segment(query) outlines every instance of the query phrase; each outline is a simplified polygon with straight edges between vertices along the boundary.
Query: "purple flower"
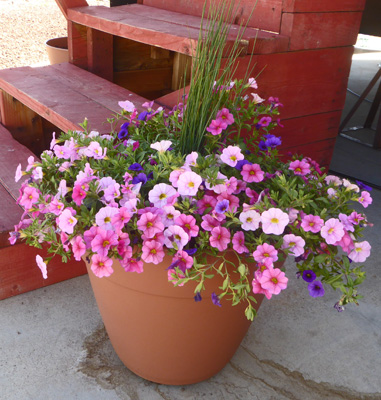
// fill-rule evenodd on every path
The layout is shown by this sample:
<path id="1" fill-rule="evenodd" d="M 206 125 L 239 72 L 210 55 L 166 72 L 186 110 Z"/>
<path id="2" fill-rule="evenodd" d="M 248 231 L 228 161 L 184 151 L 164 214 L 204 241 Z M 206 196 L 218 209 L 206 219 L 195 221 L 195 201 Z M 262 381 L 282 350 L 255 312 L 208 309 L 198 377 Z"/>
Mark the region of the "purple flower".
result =
<path id="1" fill-rule="evenodd" d="M 304 270 L 303 273 L 302 278 L 307 282 L 313 282 L 316 278 L 316 274 L 311 270 Z"/>
<path id="2" fill-rule="evenodd" d="M 202 299 L 200 292 L 197 292 L 195 296 L 194 295 L 194 300 L 197 302 L 201 301 Z"/>
<path id="3" fill-rule="evenodd" d="M 249 164 L 251 165 L 252 163 L 247 160 L 243 159 L 244 160 L 239 160 L 234 168 L 240 171 L 241 171 L 244 165 Z"/>
<path id="4" fill-rule="evenodd" d="M 141 183 L 144 185 L 147 181 L 147 177 L 145 173 L 140 173 L 132 179 L 132 184 L 136 184 Z"/>
<path id="5" fill-rule="evenodd" d="M 268 148 L 274 148 L 280 145 L 281 145 L 282 142 L 280 137 L 277 137 L 273 135 L 267 135 L 265 136 L 270 136 L 266 139 L 265 144 L 267 147 Z"/>
<path id="6" fill-rule="evenodd" d="M 321 282 L 319 281 L 312 281 L 308 286 L 308 288 L 310 296 L 315 297 L 320 297 L 324 296 L 325 292 L 324 288 Z"/>
<path id="7" fill-rule="evenodd" d="M 346 308 L 342 305 L 340 305 L 340 302 L 336 302 L 338 303 L 335 303 L 334 308 L 339 312 L 343 312 L 345 309 Z"/>
<path id="8" fill-rule="evenodd" d="M 147 176 L 147 180 L 152 180 L 153 178 L 153 172 L 151 171 Z"/>
<path id="9" fill-rule="evenodd" d="M 128 169 L 132 171 L 142 171 L 144 169 L 141 164 L 137 163 L 134 163 L 133 165 L 132 163 Z"/>
<path id="10" fill-rule="evenodd" d="M 169 270 L 174 270 L 180 263 L 180 259 L 175 260 L 177 261 L 172 262 L 168 268 L 166 269 Z"/>
<path id="11" fill-rule="evenodd" d="M 144 111 L 140 113 L 137 118 L 138 120 L 142 121 L 146 120 L 147 116 L 151 113 L 148 111 Z"/>
<path id="12" fill-rule="evenodd" d="M 118 138 L 121 139 L 128 137 L 128 132 L 129 122 L 126 122 L 122 124 L 120 130 L 118 134 Z"/>
<path id="13" fill-rule="evenodd" d="M 215 207 L 215 211 L 220 214 L 222 214 L 226 212 L 228 210 L 230 203 L 227 199 L 225 199 L 217 203 Z"/>
<path id="14" fill-rule="evenodd" d="M 219 298 L 215 293 L 214 291 L 211 296 L 213 304 L 218 306 L 221 307 L 220 299 Z"/>
<path id="15" fill-rule="evenodd" d="M 372 189 L 373 188 L 369 186 L 358 180 L 354 181 L 356 182 L 360 189 L 365 190 L 370 192 Z"/>
<path id="16" fill-rule="evenodd" d="M 191 249 L 184 249 L 184 250 L 187 254 L 191 256 L 192 255 L 193 255 L 197 252 L 197 248 L 193 248 Z"/>
<path id="17" fill-rule="evenodd" d="M 258 146 L 260 150 L 265 151 L 267 151 L 267 147 L 265 143 L 265 141 L 261 140 L 263 141 L 260 141 Z"/>

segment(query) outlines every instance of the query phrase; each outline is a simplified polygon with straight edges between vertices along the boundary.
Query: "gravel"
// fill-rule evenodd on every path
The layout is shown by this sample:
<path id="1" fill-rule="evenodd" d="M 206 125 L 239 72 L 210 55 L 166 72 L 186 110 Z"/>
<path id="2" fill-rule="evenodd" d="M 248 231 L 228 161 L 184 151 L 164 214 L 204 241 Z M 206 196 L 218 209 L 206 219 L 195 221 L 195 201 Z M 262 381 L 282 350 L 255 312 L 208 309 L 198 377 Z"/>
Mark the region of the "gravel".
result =
<path id="1" fill-rule="evenodd" d="M 67 36 L 67 26 L 65 18 L 54 0 L 0 0 L 0 69 L 24 66 L 30 66 L 47 65 L 49 62 L 45 47 L 45 42 L 50 39 L 56 37 Z M 109 6 L 109 1 L 105 0 L 88 0 L 88 5 L 100 5 Z"/>

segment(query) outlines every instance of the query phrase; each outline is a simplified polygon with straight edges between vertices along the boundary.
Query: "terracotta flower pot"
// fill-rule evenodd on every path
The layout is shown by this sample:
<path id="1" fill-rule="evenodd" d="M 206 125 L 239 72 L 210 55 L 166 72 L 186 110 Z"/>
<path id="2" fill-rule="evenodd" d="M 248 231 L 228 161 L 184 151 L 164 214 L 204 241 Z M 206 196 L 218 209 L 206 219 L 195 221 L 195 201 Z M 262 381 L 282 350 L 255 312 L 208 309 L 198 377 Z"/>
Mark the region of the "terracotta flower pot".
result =
<path id="1" fill-rule="evenodd" d="M 206 282 L 206 291 L 202 292 L 203 301 L 199 302 L 194 301 L 194 285 L 189 283 L 182 287 L 176 287 L 167 280 L 167 270 L 172 258 L 167 255 L 161 265 L 144 264 L 144 273 L 138 274 L 125 271 L 115 259 L 113 264 L 114 272 L 109 278 L 97 278 L 87 265 L 92 286 L 98 306 L 111 342 L 120 359 L 131 371 L 148 380 L 162 384 L 179 385 L 190 384 L 202 381 L 211 377 L 220 371 L 230 360 L 238 348 L 250 325 L 244 314 L 247 303 L 232 307 L 230 301 L 221 301 L 222 307 L 215 306 L 211 300 L 211 292 L 217 292 L 222 280 L 216 277 Z M 257 295 L 258 308 L 264 295 Z"/>
<path id="2" fill-rule="evenodd" d="M 68 37 L 61 37 L 57 38 L 51 39 L 45 42 L 50 64 L 54 64 L 61 63 L 69 61 L 68 44 Z"/>

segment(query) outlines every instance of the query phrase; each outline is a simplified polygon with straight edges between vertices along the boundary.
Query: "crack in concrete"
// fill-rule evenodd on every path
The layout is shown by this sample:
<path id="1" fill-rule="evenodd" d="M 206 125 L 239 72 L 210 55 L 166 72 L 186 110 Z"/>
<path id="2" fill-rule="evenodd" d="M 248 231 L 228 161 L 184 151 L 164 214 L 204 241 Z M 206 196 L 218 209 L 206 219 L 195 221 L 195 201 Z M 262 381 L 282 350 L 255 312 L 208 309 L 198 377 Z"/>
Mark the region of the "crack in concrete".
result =
<path id="1" fill-rule="evenodd" d="M 242 371 L 240 372 L 250 379 L 257 379 L 266 384 L 278 392 L 280 391 L 287 399 L 294 400 L 299 400 L 309 398 L 314 399 L 311 395 L 316 394 L 316 400 L 326 399 L 333 400 L 380 400 L 381 393 L 368 394 L 359 392 L 340 386 L 334 386 L 326 382 L 318 383 L 312 380 L 305 378 L 299 371 L 291 371 L 285 367 L 271 360 L 263 360 L 258 358 L 254 353 L 241 344 L 241 348 L 254 360 L 256 364 L 263 372 L 265 377 L 262 379 L 249 373 L 236 365 L 235 368 Z M 272 383 L 264 382 L 271 376 Z M 291 386 L 291 391 L 287 390 L 283 388 Z M 301 397 L 302 391 L 306 393 Z"/>

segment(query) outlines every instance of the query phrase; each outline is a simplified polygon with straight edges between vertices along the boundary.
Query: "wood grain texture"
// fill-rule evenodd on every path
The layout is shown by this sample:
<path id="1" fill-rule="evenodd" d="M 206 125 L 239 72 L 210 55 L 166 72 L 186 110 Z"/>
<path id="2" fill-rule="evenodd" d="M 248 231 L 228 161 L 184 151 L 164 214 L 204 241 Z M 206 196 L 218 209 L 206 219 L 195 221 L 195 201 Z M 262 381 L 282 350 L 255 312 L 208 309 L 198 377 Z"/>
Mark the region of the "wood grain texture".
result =
<path id="1" fill-rule="evenodd" d="M 366 0 L 324 0 L 316 1 L 294 0 L 283 0 L 283 12 L 323 12 L 346 11 L 361 11 L 364 9 Z"/>
<path id="2" fill-rule="evenodd" d="M 297 50 L 336 47 L 355 45 L 361 21 L 362 12 L 336 12 L 334 13 L 284 13 L 282 18 L 281 33 L 290 38 L 289 50 Z"/>
<path id="3" fill-rule="evenodd" d="M 68 20 L 68 42 L 69 62 L 81 68 L 86 69 L 88 68 L 87 51 L 87 28 L 81 25 L 73 23 L 72 21 Z"/>
<path id="4" fill-rule="evenodd" d="M 59 257 L 54 257 L 48 265 L 48 278 L 45 280 L 35 262 L 36 255 L 46 256 L 46 251 L 28 246 L 25 244 L 17 243 L 13 246 L 6 247 L 0 249 L 0 300 L 23 293 L 79 276 L 83 275 L 87 273 L 85 265 L 83 261 L 80 262 L 74 261 L 64 264 Z"/>
<path id="5" fill-rule="evenodd" d="M 282 0 L 258 0 L 258 2 L 254 0 L 242 0 L 238 3 L 237 1 L 235 22 L 237 25 L 241 23 L 245 25 L 248 21 L 248 26 L 275 32 L 279 32 L 280 28 L 280 21 L 282 9 Z M 143 0 L 144 5 L 150 6 L 196 16 L 201 16 L 203 11 L 204 4 L 205 0 Z M 209 0 L 207 2 L 207 11 L 212 3 L 216 4 L 227 3 L 226 0 L 219 0 L 215 1 Z"/>
<path id="6" fill-rule="evenodd" d="M 88 65 L 87 67 L 88 71 L 113 83 L 113 35 L 93 29 L 87 29 L 87 55 Z"/>

